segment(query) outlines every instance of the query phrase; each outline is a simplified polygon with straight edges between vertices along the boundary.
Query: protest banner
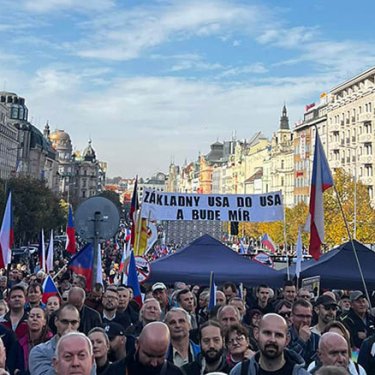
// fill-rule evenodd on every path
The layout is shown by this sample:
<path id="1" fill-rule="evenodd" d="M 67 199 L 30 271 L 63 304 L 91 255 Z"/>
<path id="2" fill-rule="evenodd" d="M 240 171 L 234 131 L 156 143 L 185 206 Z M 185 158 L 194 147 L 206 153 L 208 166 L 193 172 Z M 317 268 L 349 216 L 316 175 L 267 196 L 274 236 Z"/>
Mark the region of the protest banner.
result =
<path id="1" fill-rule="evenodd" d="M 315 277 L 311 277 L 302 279 L 301 288 L 306 288 L 309 292 L 314 294 L 314 297 L 318 297 L 320 294 L 320 276 L 313 276 Z"/>
<path id="2" fill-rule="evenodd" d="M 142 218 L 148 218 L 152 220 L 208 220 L 246 222 L 261 222 L 282 221 L 284 218 L 284 212 L 281 192 L 274 192 L 262 194 L 242 195 L 195 194 L 173 193 L 160 192 L 146 189 L 143 194 L 143 199 L 141 209 L 141 214 Z"/>

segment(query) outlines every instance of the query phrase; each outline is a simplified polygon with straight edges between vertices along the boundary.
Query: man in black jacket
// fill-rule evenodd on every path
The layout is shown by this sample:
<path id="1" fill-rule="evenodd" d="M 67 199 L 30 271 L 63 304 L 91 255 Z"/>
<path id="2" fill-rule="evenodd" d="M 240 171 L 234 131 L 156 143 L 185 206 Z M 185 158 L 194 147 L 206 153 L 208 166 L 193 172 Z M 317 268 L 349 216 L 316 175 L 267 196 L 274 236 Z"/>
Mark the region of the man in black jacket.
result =
<path id="1" fill-rule="evenodd" d="M 157 375 L 161 374 L 166 375 L 183 375 L 180 369 L 165 359 L 169 343 L 170 337 L 168 326 L 161 322 L 153 322 L 145 326 L 136 342 L 136 352 L 134 356 L 129 355 L 125 358 L 110 365 L 108 370 L 108 374 L 146 375 Z"/>
<path id="2" fill-rule="evenodd" d="M 99 313 L 85 305 L 84 304 L 86 296 L 85 292 L 82 288 L 78 287 L 73 287 L 69 290 L 68 299 L 68 303 L 73 305 L 78 309 L 80 316 L 80 325 L 78 331 L 83 333 L 87 335 L 89 331 L 93 328 L 102 326 L 102 321 Z"/>
<path id="3" fill-rule="evenodd" d="M 230 368 L 226 361 L 224 354 L 224 337 L 222 328 L 218 322 L 211 320 L 209 320 L 200 327 L 200 339 L 201 353 L 196 360 L 183 366 L 182 369 L 185 375 L 199 375 L 204 373 L 217 372 L 229 374 Z"/>

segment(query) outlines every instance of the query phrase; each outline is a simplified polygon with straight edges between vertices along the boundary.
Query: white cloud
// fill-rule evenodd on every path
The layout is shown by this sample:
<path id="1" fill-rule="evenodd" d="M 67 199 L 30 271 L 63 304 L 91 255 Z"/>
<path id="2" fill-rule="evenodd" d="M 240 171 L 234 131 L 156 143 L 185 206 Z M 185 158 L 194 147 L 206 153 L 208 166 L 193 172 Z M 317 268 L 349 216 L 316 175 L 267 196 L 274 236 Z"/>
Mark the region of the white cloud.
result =
<path id="1" fill-rule="evenodd" d="M 18 7 L 24 6 L 26 10 L 37 13 L 47 13 L 54 12 L 62 10 L 85 11 L 102 11 L 111 7 L 115 5 L 113 0 L 91 0 L 87 1 L 67 0 L 22 0 L 18 2 Z"/>
<path id="2" fill-rule="evenodd" d="M 68 45 L 81 57 L 111 60 L 126 60 L 135 58 L 141 55 L 143 51 L 170 41 L 182 40 L 194 37 L 202 37 L 226 35 L 235 31 L 245 33 L 256 30 L 257 25 L 261 22 L 263 16 L 261 7 L 248 6 L 230 3 L 223 1 L 193 1 L 187 2 L 172 1 L 159 4 L 158 7 L 149 6 L 136 8 L 131 10 L 119 11 L 103 15 L 82 25 L 90 36 L 76 44 Z"/>
<path id="3" fill-rule="evenodd" d="M 268 72 L 268 70 L 264 65 L 263 63 L 256 63 L 249 65 L 245 66 L 233 67 L 225 70 L 218 76 L 225 77 L 231 77 L 246 74 L 263 74 Z"/>

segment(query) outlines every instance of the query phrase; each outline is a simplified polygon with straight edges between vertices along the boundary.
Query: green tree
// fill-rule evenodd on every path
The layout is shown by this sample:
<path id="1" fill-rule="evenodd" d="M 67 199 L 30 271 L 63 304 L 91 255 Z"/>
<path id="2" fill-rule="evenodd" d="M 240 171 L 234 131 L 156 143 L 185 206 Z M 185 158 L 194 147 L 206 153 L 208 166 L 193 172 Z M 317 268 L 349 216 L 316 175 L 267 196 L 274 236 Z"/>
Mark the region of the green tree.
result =
<path id="1" fill-rule="evenodd" d="M 42 181 L 26 177 L 19 177 L 8 180 L 6 184 L 8 189 L 12 191 L 13 217 L 13 221 L 16 243 L 21 245 L 38 240 L 37 239 L 42 227 L 47 234 L 51 229 L 59 229 L 66 221 L 66 215 L 62 207 L 60 206 L 58 197 L 54 195 L 52 191 L 46 186 L 44 181 Z M 5 203 L 5 194 L 3 190 L 0 197 L 1 212 L 4 213 Z M 2 185 L 5 186 L 4 182 Z"/>

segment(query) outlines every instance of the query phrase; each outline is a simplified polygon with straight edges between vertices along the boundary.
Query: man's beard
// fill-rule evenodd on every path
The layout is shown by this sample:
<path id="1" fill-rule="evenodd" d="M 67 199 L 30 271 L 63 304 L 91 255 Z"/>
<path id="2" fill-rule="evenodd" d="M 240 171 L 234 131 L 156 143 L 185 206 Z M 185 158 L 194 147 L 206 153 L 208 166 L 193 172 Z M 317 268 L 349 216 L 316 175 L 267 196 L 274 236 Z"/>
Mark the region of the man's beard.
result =
<path id="1" fill-rule="evenodd" d="M 208 364 L 212 364 L 219 361 L 223 354 L 223 348 L 219 349 L 221 350 L 210 349 L 206 351 L 202 351 L 205 359 Z"/>
<path id="2" fill-rule="evenodd" d="M 261 348 L 261 351 L 264 357 L 265 357 L 268 359 L 275 359 L 281 356 L 283 352 L 284 351 L 280 351 L 280 349 L 278 345 L 276 344 L 266 344 L 262 350 Z"/>
<path id="3" fill-rule="evenodd" d="M 159 375 L 164 363 L 155 367 L 142 364 L 139 360 L 139 357 L 137 352 L 136 355 L 137 370 L 139 374 L 140 375 Z"/>

